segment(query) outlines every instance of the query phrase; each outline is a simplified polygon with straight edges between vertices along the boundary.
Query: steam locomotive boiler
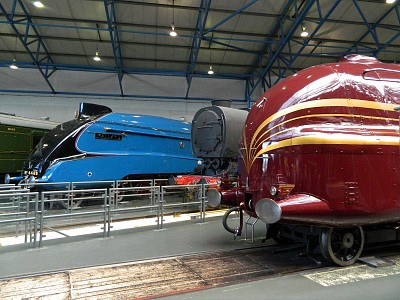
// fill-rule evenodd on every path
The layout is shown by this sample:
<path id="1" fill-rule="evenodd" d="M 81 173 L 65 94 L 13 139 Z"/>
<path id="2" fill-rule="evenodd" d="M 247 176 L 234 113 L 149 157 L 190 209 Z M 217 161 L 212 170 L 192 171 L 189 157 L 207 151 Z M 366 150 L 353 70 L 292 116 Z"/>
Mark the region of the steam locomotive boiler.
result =
<path id="1" fill-rule="evenodd" d="M 87 103 L 81 103 L 79 113 L 75 119 L 61 124 L 44 136 L 31 154 L 23 169 L 22 176 L 9 179 L 13 183 L 28 177 L 30 182 L 43 183 L 89 181 L 112 181 L 124 179 L 167 178 L 172 174 L 185 174 L 193 171 L 198 159 L 192 155 L 190 136 L 191 127 L 190 123 L 160 117 L 135 114 L 113 113 L 108 107 Z"/>
<path id="2" fill-rule="evenodd" d="M 238 187 L 226 190 L 209 190 L 208 195 L 209 202 L 215 205 L 222 203 L 235 204 L 239 210 L 261 220 L 267 224 L 267 238 L 273 238 L 280 243 L 299 238 L 308 241 L 310 249 L 319 244 L 322 254 L 333 263 L 343 266 L 352 264 L 359 258 L 365 243 L 366 228 L 392 228 L 395 232 L 400 220 L 400 167 L 399 144 L 399 113 L 394 110 L 400 105 L 400 65 L 383 63 L 374 58 L 358 55 L 348 55 L 336 63 L 318 65 L 301 71 L 279 82 L 260 97 L 252 107 L 246 120 L 240 144 Z"/>
<path id="3" fill-rule="evenodd" d="M 191 131 L 193 152 L 196 157 L 202 158 L 205 166 L 206 174 L 211 176 L 218 175 L 225 171 L 230 172 L 236 172 L 237 167 L 238 149 L 238 144 L 241 132 L 248 113 L 246 110 L 235 109 L 228 107 L 214 105 L 200 109 L 193 118 Z"/>

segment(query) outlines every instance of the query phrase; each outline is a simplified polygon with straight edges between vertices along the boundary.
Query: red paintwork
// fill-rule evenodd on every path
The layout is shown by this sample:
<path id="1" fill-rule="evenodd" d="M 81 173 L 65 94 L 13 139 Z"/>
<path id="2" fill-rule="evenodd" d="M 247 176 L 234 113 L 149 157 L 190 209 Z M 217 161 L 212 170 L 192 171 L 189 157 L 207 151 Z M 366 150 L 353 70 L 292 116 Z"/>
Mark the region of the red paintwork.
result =
<path id="1" fill-rule="evenodd" d="M 227 193 L 229 200 L 236 194 L 237 204 L 244 203 L 247 213 L 256 217 L 255 207 L 260 199 L 267 198 L 275 200 L 282 210 L 280 222 L 330 226 L 360 225 L 400 221 L 400 196 L 399 113 L 393 109 L 400 105 L 400 64 L 384 64 L 373 58 L 351 55 L 336 63 L 320 65 L 306 69 L 281 81 L 266 92 L 251 109 L 246 121 L 241 144 L 241 156 L 239 160 L 239 179 L 237 192 L 231 190 Z M 275 196 L 270 195 L 270 186 L 279 184 L 292 187 Z"/>
<path id="2" fill-rule="evenodd" d="M 178 185 L 189 185 L 196 184 L 202 181 L 203 180 L 213 188 L 220 189 L 221 179 L 217 177 L 198 175 L 180 175 L 175 177 L 174 176 L 175 184 Z"/>

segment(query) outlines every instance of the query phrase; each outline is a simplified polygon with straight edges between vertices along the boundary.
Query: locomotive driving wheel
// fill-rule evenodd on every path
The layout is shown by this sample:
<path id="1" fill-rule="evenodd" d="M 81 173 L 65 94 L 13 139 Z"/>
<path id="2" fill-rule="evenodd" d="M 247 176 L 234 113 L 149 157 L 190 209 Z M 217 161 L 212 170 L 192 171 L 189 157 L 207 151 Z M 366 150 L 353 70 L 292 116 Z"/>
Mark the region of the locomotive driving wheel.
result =
<path id="1" fill-rule="evenodd" d="M 79 196 L 80 195 L 76 195 L 75 198 L 71 198 L 67 195 L 53 195 L 52 199 L 61 199 L 57 202 L 64 208 L 69 209 L 74 209 L 79 208 L 83 200 L 78 198 Z"/>
<path id="2" fill-rule="evenodd" d="M 361 226 L 357 227 L 351 228 L 324 228 L 320 235 L 320 246 L 323 256 L 331 262 L 336 264 L 340 266 L 348 266 L 354 263 L 359 257 L 363 249 L 364 243 L 364 235 L 363 230 Z"/>

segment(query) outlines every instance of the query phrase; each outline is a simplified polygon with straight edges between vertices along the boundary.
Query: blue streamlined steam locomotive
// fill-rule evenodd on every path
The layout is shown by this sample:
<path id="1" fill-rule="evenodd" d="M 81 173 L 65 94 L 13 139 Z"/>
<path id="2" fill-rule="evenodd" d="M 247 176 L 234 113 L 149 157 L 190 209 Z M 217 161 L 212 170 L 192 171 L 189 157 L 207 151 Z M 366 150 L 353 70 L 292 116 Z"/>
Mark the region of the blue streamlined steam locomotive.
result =
<path id="1" fill-rule="evenodd" d="M 89 181 L 112 181 L 121 179 L 166 178 L 172 174 L 192 173 L 198 161 L 192 154 L 190 138 L 191 128 L 190 123 L 154 116 L 117 113 L 113 113 L 108 107 L 89 103 L 82 103 L 75 119 L 61 124 L 44 136 L 32 152 L 23 169 L 23 174 L 19 177 L 10 178 L 10 182 L 16 182 L 29 177 L 31 182 L 41 183 Z"/>

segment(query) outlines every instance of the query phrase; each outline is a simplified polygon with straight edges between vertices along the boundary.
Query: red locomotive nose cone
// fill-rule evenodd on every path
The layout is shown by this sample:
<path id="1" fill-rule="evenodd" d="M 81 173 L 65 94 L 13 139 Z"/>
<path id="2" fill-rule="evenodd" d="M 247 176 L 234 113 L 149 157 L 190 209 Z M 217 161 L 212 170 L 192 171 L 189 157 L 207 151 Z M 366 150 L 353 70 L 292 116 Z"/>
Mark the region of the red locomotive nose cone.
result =
<path id="1" fill-rule="evenodd" d="M 270 224 L 275 223 L 279 221 L 281 217 L 281 209 L 279 205 L 274 201 L 265 197 L 257 202 L 255 209 L 257 215 L 261 220 L 267 224 Z"/>

